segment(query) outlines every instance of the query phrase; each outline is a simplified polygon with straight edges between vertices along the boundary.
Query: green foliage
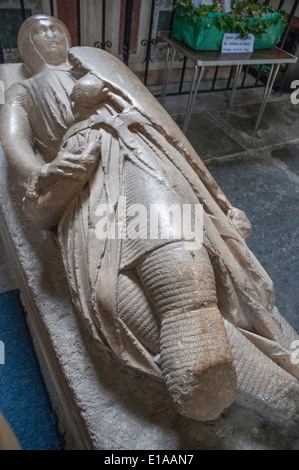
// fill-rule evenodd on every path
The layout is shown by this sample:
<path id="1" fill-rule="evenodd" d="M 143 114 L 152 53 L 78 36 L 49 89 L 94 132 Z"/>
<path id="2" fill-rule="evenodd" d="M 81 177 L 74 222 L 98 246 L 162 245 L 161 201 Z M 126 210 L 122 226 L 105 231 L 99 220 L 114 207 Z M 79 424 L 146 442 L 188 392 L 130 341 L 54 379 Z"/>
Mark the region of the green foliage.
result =
<path id="1" fill-rule="evenodd" d="M 209 17 L 213 17 L 213 24 L 220 30 L 232 33 L 238 33 L 241 38 L 246 38 L 248 34 L 252 34 L 256 37 L 261 37 L 267 30 L 271 26 L 280 23 L 284 26 L 287 24 L 287 14 L 282 11 L 277 11 L 272 8 L 256 3 L 231 1 L 231 13 L 225 13 L 222 2 L 214 0 L 212 5 L 201 5 L 197 8 L 193 5 L 192 0 L 183 0 L 175 2 L 174 9 L 177 14 L 186 17 L 191 24 L 196 24 L 204 18 Z"/>

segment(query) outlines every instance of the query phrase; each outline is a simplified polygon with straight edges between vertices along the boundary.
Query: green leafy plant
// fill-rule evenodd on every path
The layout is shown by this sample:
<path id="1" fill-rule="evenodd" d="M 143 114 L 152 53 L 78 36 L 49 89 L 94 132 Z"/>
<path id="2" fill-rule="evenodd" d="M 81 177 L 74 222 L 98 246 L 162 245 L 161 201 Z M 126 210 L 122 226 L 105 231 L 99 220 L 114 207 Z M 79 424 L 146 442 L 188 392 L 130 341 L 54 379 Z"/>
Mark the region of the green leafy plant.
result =
<path id="1" fill-rule="evenodd" d="M 204 18 L 213 17 L 213 24 L 220 30 L 231 33 L 238 33 L 241 38 L 246 38 L 248 34 L 252 34 L 256 37 L 260 37 L 268 30 L 270 26 L 275 25 L 281 22 L 282 26 L 287 25 L 287 14 L 283 11 L 277 11 L 272 8 L 256 3 L 231 1 L 231 13 L 225 13 L 222 2 L 214 0 L 212 5 L 201 5 L 197 8 L 193 5 L 192 0 L 184 0 L 175 2 L 174 9 L 178 15 L 186 17 L 191 24 L 196 24 Z"/>

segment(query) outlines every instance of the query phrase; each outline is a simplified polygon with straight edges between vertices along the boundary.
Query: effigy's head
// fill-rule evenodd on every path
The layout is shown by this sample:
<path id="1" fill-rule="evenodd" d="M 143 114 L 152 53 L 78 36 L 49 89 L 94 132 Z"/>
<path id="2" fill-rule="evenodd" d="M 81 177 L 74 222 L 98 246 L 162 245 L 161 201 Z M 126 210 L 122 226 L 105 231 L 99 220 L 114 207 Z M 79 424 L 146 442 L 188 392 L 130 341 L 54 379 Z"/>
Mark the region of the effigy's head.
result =
<path id="1" fill-rule="evenodd" d="M 33 74 L 37 73 L 47 68 L 47 66 L 53 67 L 58 66 L 67 62 L 67 58 L 68 52 L 71 46 L 71 40 L 69 32 L 65 25 L 57 18 L 45 15 L 35 15 L 28 18 L 22 25 L 19 31 L 18 38 L 18 47 L 22 58 L 25 64 Z"/>

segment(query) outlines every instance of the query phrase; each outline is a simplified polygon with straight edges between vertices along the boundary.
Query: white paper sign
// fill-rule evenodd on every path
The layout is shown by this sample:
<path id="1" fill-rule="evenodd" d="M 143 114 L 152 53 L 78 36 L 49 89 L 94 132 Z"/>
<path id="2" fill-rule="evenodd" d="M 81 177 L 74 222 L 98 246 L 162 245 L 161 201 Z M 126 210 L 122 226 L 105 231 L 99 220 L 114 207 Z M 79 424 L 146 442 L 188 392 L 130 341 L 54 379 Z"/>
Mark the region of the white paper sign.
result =
<path id="1" fill-rule="evenodd" d="M 211 5 L 213 4 L 213 0 L 192 0 L 193 5 L 197 8 L 200 6 L 198 5 Z"/>
<path id="2" fill-rule="evenodd" d="M 230 13 L 231 11 L 231 0 L 222 0 L 223 6 L 224 6 L 224 10 L 226 13 Z"/>
<path id="3" fill-rule="evenodd" d="M 248 37 L 245 39 L 241 39 L 238 33 L 225 33 L 222 44 L 222 53 L 248 53 L 253 52 L 254 43 L 255 37 L 253 34 L 248 34 Z"/>

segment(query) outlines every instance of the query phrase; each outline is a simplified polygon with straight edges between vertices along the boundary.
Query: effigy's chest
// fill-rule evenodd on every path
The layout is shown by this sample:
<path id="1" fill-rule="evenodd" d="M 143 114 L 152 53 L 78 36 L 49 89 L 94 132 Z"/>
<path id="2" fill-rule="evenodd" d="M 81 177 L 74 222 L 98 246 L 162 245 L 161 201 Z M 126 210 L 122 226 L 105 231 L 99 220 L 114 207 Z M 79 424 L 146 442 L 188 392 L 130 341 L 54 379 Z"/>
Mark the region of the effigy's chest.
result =
<path id="1" fill-rule="evenodd" d="M 46 72 L 28 81 L 27 92 L 27 110 L 31 127 L 34 131 L 34 139 L 44 147 L 50 149 L 59 146 L 62 137 L 66 131 L 74 122 L 74 117 L 70 95 L 75 82 L 66 72 Z"/>

